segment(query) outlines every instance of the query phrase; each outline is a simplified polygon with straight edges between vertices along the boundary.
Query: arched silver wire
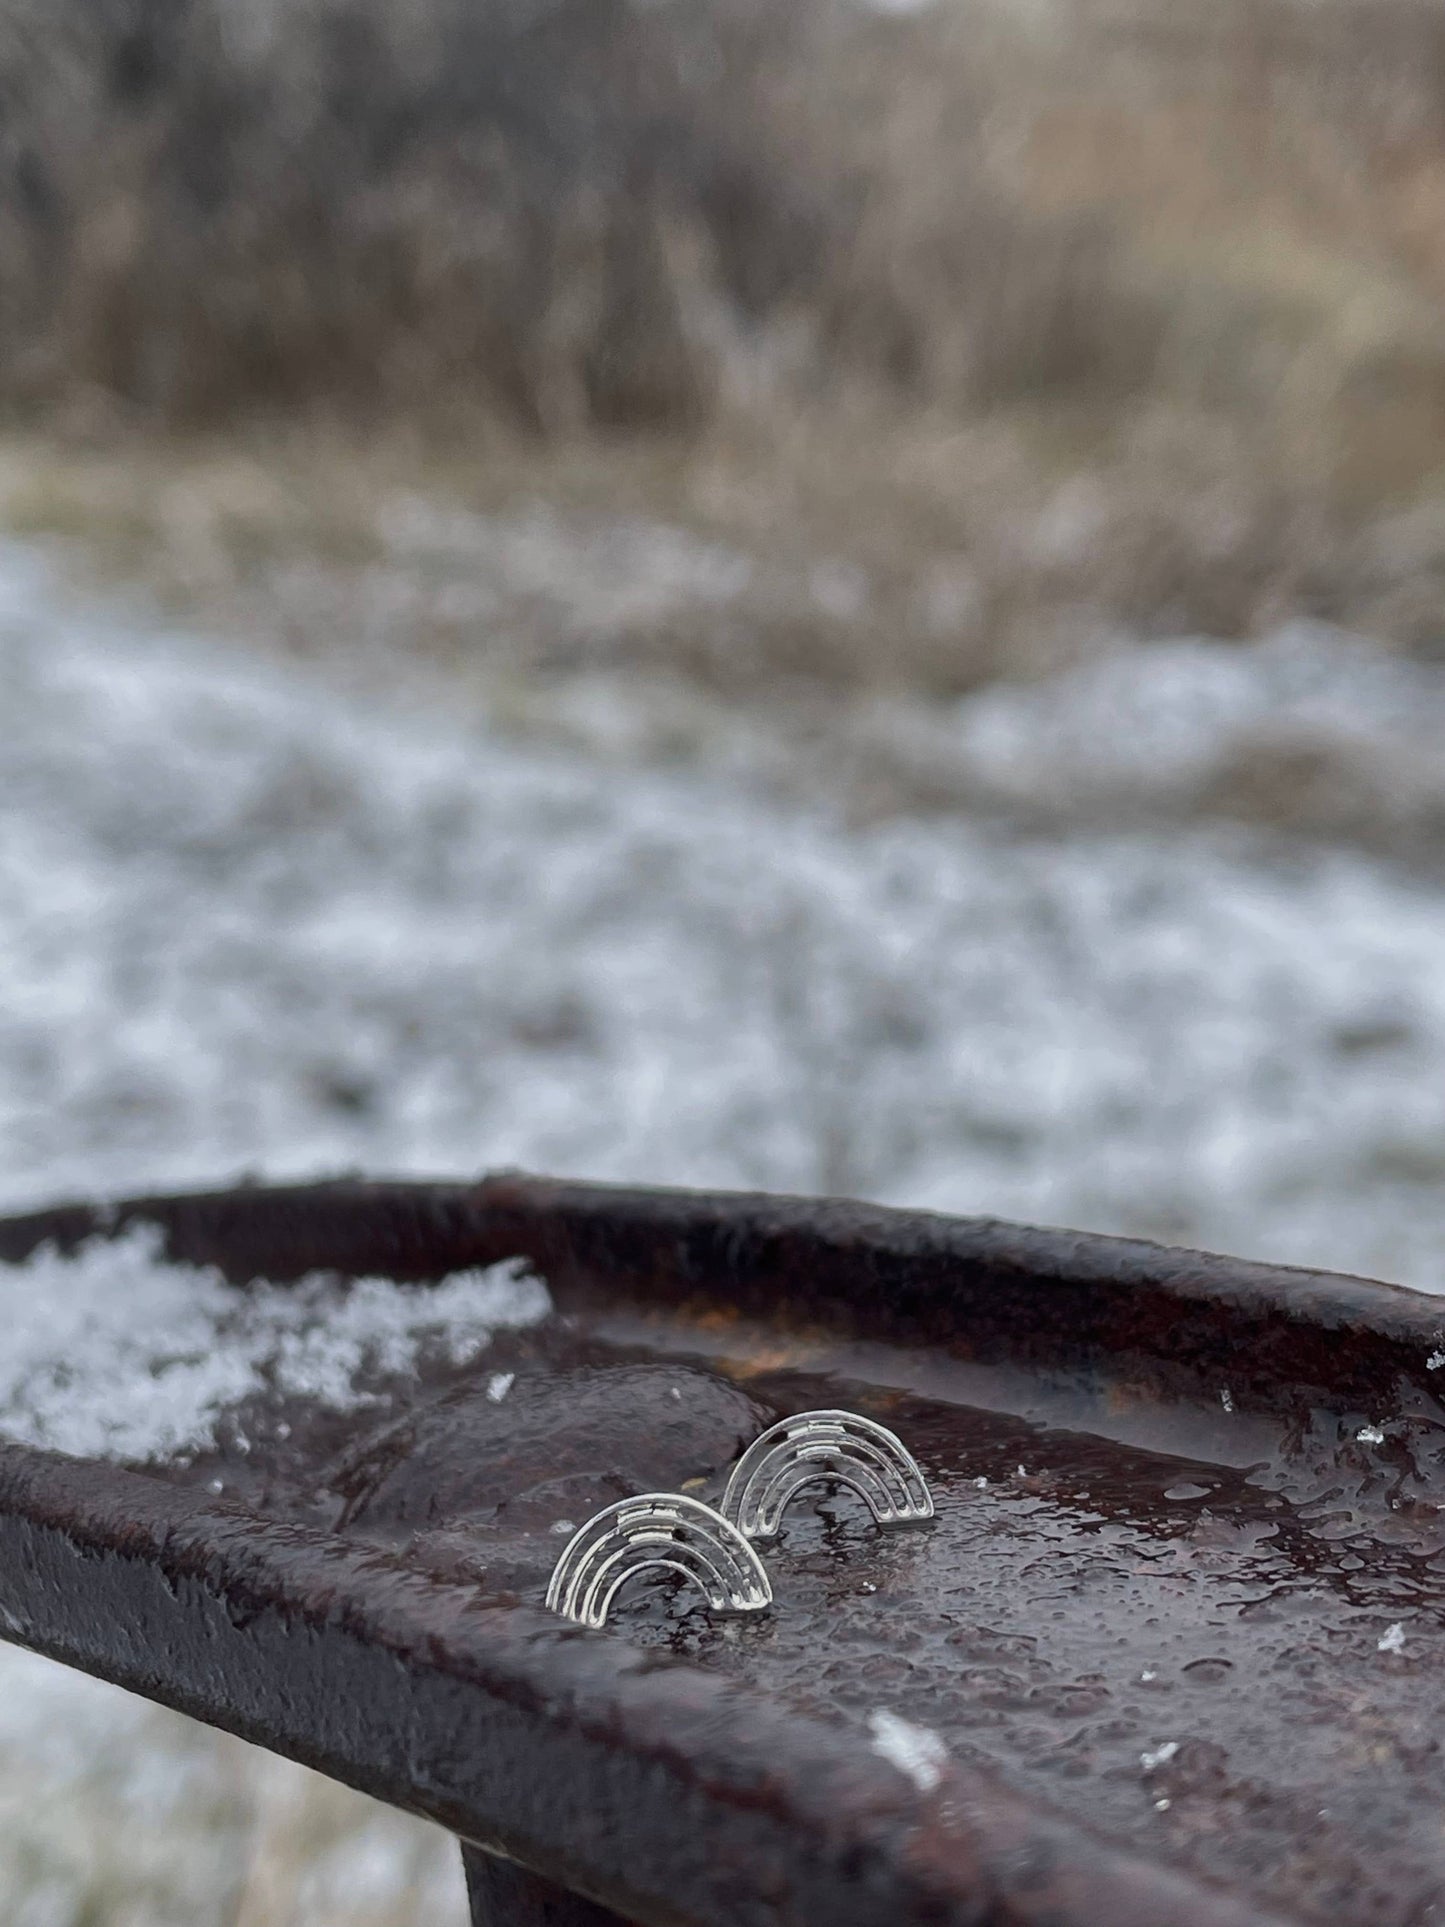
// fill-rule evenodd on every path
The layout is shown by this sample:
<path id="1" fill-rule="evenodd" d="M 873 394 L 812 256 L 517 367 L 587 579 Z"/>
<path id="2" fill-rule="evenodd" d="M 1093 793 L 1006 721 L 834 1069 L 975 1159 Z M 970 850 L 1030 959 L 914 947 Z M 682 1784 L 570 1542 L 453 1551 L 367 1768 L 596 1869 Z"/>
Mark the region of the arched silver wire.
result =
<path id="1" fill-rule="evenodd" d="M 547 1607 L 588 1627 L 603 1627 L 616 1592 L 636 1574 L 651 1569 L 672 1569 L 699 1586 L 712 1612 L 739 1614 L 765 1611 L 772 1603 L 771 1583 L 757 1553 L 732 1523 L 708 1505 L 685 1495 L 652 1493 L 620 1501 L 601 1510 L 575 1532 L 556 1563 L 546 1595 Z"/>
<path id="2" fill-rule="evenodd" d="M 746 1451 L 732 1472 L 721 1506 L 722 1513 L 748 1540 L 770 1540 L 778 1534 L 784 1513 L 799 1489 L 824 1481 L 845 1486 L 862 1498 L 880 1527 L 922 1525 L 935 1516 L 931 1494 L 918 1464 L 894 1433 L 870 1419 L 840 1409 L 803 1413 L 780 1421 L 761 1435 Z"/>

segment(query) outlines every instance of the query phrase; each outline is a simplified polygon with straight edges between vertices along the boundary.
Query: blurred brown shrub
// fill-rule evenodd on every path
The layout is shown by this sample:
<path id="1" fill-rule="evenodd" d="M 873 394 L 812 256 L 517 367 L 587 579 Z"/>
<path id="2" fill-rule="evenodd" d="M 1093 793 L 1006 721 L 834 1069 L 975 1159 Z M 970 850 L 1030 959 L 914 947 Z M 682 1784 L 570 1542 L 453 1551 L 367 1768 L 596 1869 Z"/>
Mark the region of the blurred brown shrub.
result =
<path id="1" fill-rule="evenodd" d="M 951 0 L 896 14 L 853 0 L 0 0 L 0 411 L 37 421 L 192 427 L 324 417 L 345 431 L 385 424 L 475 453 L 496 429 L 495 473 L 518 474 L 522 447 L 564 449 L 542 491 L 605 442 L 598 499 L 617 497 L 621 430 L 654 467 L 626 470 L 636 511 L 705 524 L 772 567 L 779 543 L 862 568 L 872 585 L 857 617 L 788 598 L 765 651 L 852 680 L 892 661 L 910 678 L 954 686 L 1002 667 L 1042 666 L 1089 634 L 1196 627 L 1241 635 L 1300 611 L 1436 647 L 1445 622 L 1445 10 L 1431 0 Z M 733 660 L 741 644 L 711 627 L 704 654 Z"/>
<path id="2" fill-rule="evenodd" d="M 978 136 L 982 110 L 968 69 L 900 104 L 900 31 L 844 0 L 712 0 L 292 0 L 0 0 L 0 395 L 43 402 L 89 387 L 170 421 L 215 417 L 239 405 L 319 399 L 422 411 L 473 398 L 534 426 L 690 424 L 706 416 L 729 373 L 746 384 L 780 371 L 811 392 L 858 370 L 922 401 L 1092 379 L 1120 362 L 1121 296 L 1110 272 L 1111 237 L 1097 215 L 1028 214 L 987 182 Z"/>

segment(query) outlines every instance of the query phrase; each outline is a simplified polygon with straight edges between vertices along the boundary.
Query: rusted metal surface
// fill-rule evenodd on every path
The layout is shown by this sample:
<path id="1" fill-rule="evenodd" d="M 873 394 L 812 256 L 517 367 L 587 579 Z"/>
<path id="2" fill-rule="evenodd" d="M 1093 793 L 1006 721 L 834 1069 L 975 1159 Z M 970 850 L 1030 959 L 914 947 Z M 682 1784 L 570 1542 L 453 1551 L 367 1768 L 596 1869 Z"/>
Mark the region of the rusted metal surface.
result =
<path id="1" fill-rule="evenodd" d="M 237 1284 L 327 1269 L 424 1283 L 462 1266 L 521 1254 L 550 1282 L 558 1313 L 539 1328 L 499 1336 L 482 1364 L 381 1386 L 377 1408 L 348 1418 L 260 1400 L 243 1414 L 249 1450 L 133 1470 L 0 1445 L 0 1611 L 8 1635 L 301 1759 L 511 1858 L 471 1860 L 477 1917 L 545 1918 L 565 1887 L 590 1927 L 612 1915 L 664 1927 L 805 1923 L 1229 1924 L 1346 1918 L 1362 1927 L 1418 1927 L 1445 1916 L 1439 1739 L 1445 1707 L 1442 1305 L 1396 1288 L 1084 1236 L 811 1201 L 618 1191 L 507 1176 L 470 1186 L 333 1185 L 71 1209 L 0 1223 L 0 1258 L 153 1219 L 176 1257 L 219 1264 Z M 685 1488 L 715 1503 L 736 1453 L 778 1415 L 836 1404 L 879 1418 L 907 1439 L 932 1483 L 939 1517 L 924 1533 L 880 1536 L 850 1500 L 797 1504 L 768 1559 L 778 1610 L 760 1623 L 714 1623 L 668 1586 L 642 1591 L 593 1634 L 540 1611 L 558 1523 L 637 1490 Z M 949 1750 L 941 1774 L 904 1769 L 888 1718 L 929 1729 Z M 496 1369 L 517 1374 L 504 1405 L 483 1390 Z"/>
<path id="2" fill-rule="evenodd" d="M 562 1888 L 497 1855 L 464 1846 L 463 1856 L 473 1927 L 629 1927 L 618 1915 Z"/>

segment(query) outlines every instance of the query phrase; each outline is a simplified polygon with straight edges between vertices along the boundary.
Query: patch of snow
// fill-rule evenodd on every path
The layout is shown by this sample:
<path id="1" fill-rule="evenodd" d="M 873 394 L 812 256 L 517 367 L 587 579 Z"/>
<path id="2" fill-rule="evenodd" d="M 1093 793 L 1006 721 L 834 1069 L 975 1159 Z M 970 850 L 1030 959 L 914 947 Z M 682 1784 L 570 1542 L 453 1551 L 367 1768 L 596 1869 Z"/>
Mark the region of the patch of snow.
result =
<path id="1" fill-rule="evenodd" d="M 1385 1432 L 1379 1424 L 1369 1424 L 1359 1429 L 1355 1435 L 1357 1441 L 1368 1444 L 1375 1445 L 1382 1444 L 1385 1440 Z"/>
<path id="2" fill-rule="evenodd" d="M 1221 1406 L 1226 1413 L 1233 1413 L 1234 1405 L 1232 1393 L 1228 1387 L 1221 1389 L 1220 1398 Z"/>
<path id="3" fill-rule="evenodd" d="M 287 1287 L 259 1285 L 239 1292 L 213 1269 L 166 1263 L 155 1227 L 137 1226 L 117 1240 L 95 1239 L 67 1258 L 47 1248 L 20 1265 L 0 1265 L 0 1432 L 19 1441 L 76 1454 L 140 1462 L 213 1447 L 219 1417 L 245 1399 L 271 1389 L 345 1411 L 368 1401 L 361 1373 L 406 1373 L 425 1346 L 460 1364 L 478 1354 L 496 1330 L 528 1326 L 546 1316 L 550 1302 L 545 1286 L 510 1263 L 459 1273 L 424 1291 L 375 1278 L 344 1284 L 320 1275 Z"/>
<path id="4" fill-rule="evenodd" d="M 1427 1369 L 1433 1372 L 1445 1366 L 1445 1350 L 1436 1350 L 1427 1357 L 1426 1364 Z"/>
<path id="5" fill-rule="evenodd" d="M 604 1179 L 832 1193 L 1149 1235 L 1441 1286 L 1445 1166 L 1445 891 L 1348 849 L 1281 848 L 1202 827 L 1033 837 L 961 817 L 852 826 L 827 811 L 760 797 L 740 775 L 609 767 L 501 739 L 447 717 L 366 706 L 294 667 L 60 608 L 44 569 L 21 551 L 0 548 L 0 1135 L 0 1210 L 51 1198 L 360 1169 L 430 1174 L 515 1165 Z M 1132 657 L 1157 763 L 1178 734 L 1186 762 L 1200 676 L 1231 715 L 1290 677 L 1308 697 L 1308 647 L 1297 637 L 1267 676 L 1163 650 Z M 1408 697 L 1372 699 L 1381 727 L 1431 710 L 1421 668 L 1359 654 L 1367 685 L 1405 677 Z M 1139 742 L 1132 722 L 1076 739 L 1127 763 Z M 1327 661 L 1318 701 L 1344 712 Z M 1004 693 L 1047 707 L 1045 691 Z"/>
<path id="6" fill-rule="evenodd" d="M 1377 1651 L 1399 1655 L 1405 1651 L 1406 1635 L 1403 1623 L 1395 1622 L 1390 1625 L 1380 1637 L 1377 1643 Z"/>
<path id="7" fill-rule="evenodd" d="M 1334 787 L 1336 807 L 1376 807 L 1386 814 L 1427 816 L 1445 800 L 1445 783 L 1436 748 L 1445 730 L 1445 681 L 1433 665 L 1413 663 L 1326 625 L 1297 621 L 1253 646 L 1193 640 L 1129 648 L 1032 687 L 997 685 L 960 702 L 955 716 L 960 759 L 980 789 L 999 800 L 1085 811 L 1122 806 L 1195 809 L 1245 772 L 1255 781 L 1308 756 Z"/>
<path id="8" fill-rule="evenodd" d="M 948 1749 L 942 1738 L 931 1729 L 917 1725 L 884 1709 L 876 1709 L 868 1715 L 873 1751 L 908 1778 L 920 1792 L 929 1793 L 939 1785 L 949 1761 Z"/>
<path id="9" fill-rule="evenodd" d="M 1153 1773 L 1162 1765 L 1169 1763 L 1179 1752 L 1179 1742 L 1168 1741 L 1151 1751 L 1145 1751 L 1140 1754 L 1140 1767 L 1145 1774 Z"/>
<path id="10" fill-rule="evenodd" d="M 422 497 L 404 495 L 392 500 L 380 517 L 378 532 L 393 557 L 435 569 L 450 562 L 461 565 L 464 577 L 450 585 L 454 606 L 439 613 L 474 622 L 496 621 L 511 606 L 532 602 L 545 611 L 552 628 L 603 641 L 637 626 L 682 619 L 690 607 L 726 604 L 741 595 L 751 580 L 752 564 L 744 553 L 701 538 L 686 529 L 644 519 L 567 517 L 548 507 L 509 517 L 443 507 Z"/>
<path id="11" fill-rule="evenodd" d="M 499 1403 L 505 1400 L 515 1380 L 515 1373 L 507 1372 L 491 1375 L 487 1385 L 487 1396 L 490 1402 Z"/>

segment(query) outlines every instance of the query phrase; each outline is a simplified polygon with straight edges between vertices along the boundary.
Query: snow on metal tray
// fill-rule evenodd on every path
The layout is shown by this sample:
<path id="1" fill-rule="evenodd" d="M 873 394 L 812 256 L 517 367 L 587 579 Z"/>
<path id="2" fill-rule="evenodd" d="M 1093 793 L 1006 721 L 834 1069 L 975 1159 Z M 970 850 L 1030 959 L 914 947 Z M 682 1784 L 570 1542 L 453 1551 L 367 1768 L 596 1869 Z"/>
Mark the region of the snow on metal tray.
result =
<path id="1" fill-rule="evenodd" d="M 509 1176 L 470 1185 L 341 1184 L 61 1209 L 0 1223 L 0 1623 L 10 1637 L 323 1769 L 635 1920 L 700 1927 L 1001 1922 L 1073 1927 L 1350 1919 L 1354 1927 L 1399 1927 L 1445 1917 L 1440 1735 L 1445 1728 L 1443 1307 L 1402 1289 L 1079 1235 L 793 1199 L 609 1190 Z M 821 1489 L 793 1506 L 768 1560 L 776 1610 L 754 1619 L 711 1619 L 681 1580 L 634 1585 L 595 1633 L 543 1610 L 548 1575 L 573 1526 L 621 1496 L 679 1489 L 716 1503 L 739 1452 L 778 1416 L 826 1406 L 870 1415 L 905 1437 L 931 1483 L 938 1515 L 930 1531 L 881 1535 L 850 1496 Z"/>

